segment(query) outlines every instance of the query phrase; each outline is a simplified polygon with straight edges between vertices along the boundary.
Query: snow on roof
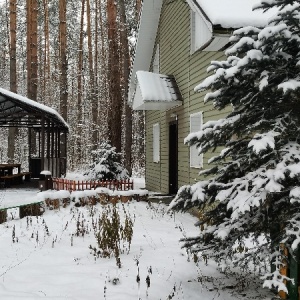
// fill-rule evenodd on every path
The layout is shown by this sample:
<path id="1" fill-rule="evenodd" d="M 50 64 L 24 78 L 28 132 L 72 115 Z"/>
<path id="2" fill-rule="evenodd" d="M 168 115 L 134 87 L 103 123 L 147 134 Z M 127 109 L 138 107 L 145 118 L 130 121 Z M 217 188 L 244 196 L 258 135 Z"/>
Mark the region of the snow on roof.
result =
<path id="1" fill-rule="evenodd" d="M 7 90 L 2 88 L 0 88 L 0 100 L 2 96 L 2 98 L 6 99 L 6 98 L 14 100 L 17 100 L 13 102 L 19 102 L 20 104 L 24 104 L 31 107 L 36 108 L 41 111 L 45 113 L 47 113 L 51 115 L 58 121 L 66 128 L 69 129 L 68 125 L 59 113 L 55 110 L 47 106 L 30 99 L 20 95 Z"/>
<path id="2" fill-rule="evenodd" d="M 181 100 L 181 96 L 177 87 L 176 81 L 175 81 L 174 77 L 155 73 L 143 71 L 137 71 L 136 74 L 137 78 L 141 91 L 143 101 L 176 101 Z"/>
<path id="3" fill-rule="evenodd" d="M 196 3 L 212 23 L 214 25 L 219 25 L 223 28 L 240 28 L 245 26 L 249 26 L 264 27 L 267 23 L 270 18 L 274 15 L 276 9 L 271 9 L 264 13 L 262 9 L 258 10 L 253 10 L 254 5 L 260 3 L 260 0 L 194 0 Z"/>

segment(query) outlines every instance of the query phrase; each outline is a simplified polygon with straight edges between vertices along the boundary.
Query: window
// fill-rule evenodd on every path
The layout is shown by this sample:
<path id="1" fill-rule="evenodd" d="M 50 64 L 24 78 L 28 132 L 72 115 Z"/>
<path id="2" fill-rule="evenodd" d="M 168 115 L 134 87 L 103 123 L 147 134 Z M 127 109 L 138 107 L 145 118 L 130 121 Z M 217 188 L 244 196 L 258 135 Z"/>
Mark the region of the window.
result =
<path id="1" fill-rule="evenodd" d="M 153 125 L 153 162 L 154 162 L 158 163 L 160 160 L 160 127 L 158 123 L 157 123 Z"/>
<path id="2" fill-rule="evenodd" d="M 156 48 L 156 50 L 153 62 L 153 73 L 155 73 L 159 74 L 159 45 L 157 45 Z"/>
<path id="3" fill-rule="evenodd" d="M 203 154 L 200 154 L 199 156 L 198 150 L 195 145 L 191 146 L 190 147 L 190 167 L 196 168 L 200 168 L 203 167 Z M 203 121 L 203 117 L 202 112 L 197 112 L 199 113 L 191 114 L 190 117 L 190 133 L 195 132 L 196 132 L 202 129 Z"/>

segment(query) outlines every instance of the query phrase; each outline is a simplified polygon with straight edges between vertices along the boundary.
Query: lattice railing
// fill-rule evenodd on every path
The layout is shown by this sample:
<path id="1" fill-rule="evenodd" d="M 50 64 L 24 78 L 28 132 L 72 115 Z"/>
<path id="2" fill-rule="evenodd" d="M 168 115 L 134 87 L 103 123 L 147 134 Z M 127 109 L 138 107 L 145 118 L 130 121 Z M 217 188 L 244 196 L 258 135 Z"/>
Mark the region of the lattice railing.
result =
<path id="1" fill-rule="evenodd" d="M 98 187 L 103 187 L 108 188 L 112 190 L 121 190 L 119 191 L 132 190 L 133 188 L 133 180 L 128 179 L 126 180 L 89 180 L 91 181 L 70 180 L 62 178 L 53 178 L 53 189 L 58 190 L 67 190 L 71 191 L 82 190 L 90 190 L 94 189 Z"/>

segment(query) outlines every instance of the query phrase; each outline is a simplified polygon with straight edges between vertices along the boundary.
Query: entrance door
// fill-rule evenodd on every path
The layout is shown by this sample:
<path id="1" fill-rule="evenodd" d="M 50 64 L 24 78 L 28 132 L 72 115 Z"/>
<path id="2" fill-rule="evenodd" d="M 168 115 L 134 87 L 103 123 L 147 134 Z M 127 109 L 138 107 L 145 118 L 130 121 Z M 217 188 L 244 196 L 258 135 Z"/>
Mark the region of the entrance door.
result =
<path id="1" fill-rule="evenodd" d="M 178 190 L 178 122 L 176 121 L 169 124 L 169 194 L 176 194 Z"/>

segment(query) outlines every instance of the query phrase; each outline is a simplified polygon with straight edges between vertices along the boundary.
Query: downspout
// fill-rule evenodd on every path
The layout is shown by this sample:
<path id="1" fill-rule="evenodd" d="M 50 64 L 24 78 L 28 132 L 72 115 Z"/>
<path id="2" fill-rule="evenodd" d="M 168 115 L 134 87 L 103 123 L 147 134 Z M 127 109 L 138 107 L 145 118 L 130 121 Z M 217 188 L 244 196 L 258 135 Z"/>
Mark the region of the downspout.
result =
<path id="1" fill-rule="evenodd" d="M 189 53 L 188 66 L 188 118 L 190 118 L 190 97 L 191 89 L 190 91 L 191 86 L 190 81 L 190 75 L 191 57 L 192 53 Z M 191 169 L 190 164 L 191 166 L 190 157 L 190 147 L 188 150 L 189 161 L 188 170 L 189 170 L 188 174 L 189 180 L 188 178 L 190 185 L 191 183 L 190 179 L 191 177 Z M 192 45 L 191 42 L 191 34 L 189 34 L 189 44 L 190 50 Z M 188 129 L 189 127 L 190 129 L 190 119 L 188 119 L 189 125 Z M 190 19 L 190 23 L 191 25 L 191 21 Z M 190 17 L 191 19 L 191 14 Z M 189 135 L 189 132 L 188 133 Z"/>

